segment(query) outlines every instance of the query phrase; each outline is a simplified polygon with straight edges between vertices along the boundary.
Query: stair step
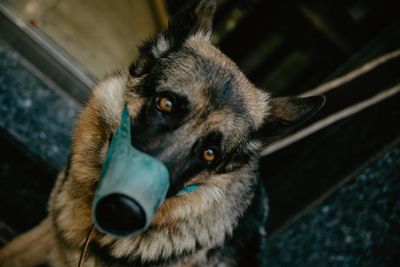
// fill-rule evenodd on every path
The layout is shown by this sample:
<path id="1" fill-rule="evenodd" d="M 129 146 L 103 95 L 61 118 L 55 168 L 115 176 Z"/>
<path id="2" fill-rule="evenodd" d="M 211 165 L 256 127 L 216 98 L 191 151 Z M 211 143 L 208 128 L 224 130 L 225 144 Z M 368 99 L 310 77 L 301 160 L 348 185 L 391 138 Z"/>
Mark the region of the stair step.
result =
<path id="1" fill-rule="evenodd" d="M 369 64 L 366 60 L 373 59 L 370 54 L 382 56 L 391 54 L 396 56 L 353 78 L 326 92 L 327 100 L 326 105 L 314 119 L 306 123 L 299 131 L 305 133 L 298 140 L 294 139 L 295 133 L 286 138 L 295 140 L 285 144 L 282 140 L 275 143 L 266 150 L 266 155 L 260 162 L 262 178 L 265 182 L 270 200 L 270 216 L 268 222 L 268 230 L 272 233 L 281 227 L 302 210 L 325 194 L 333 187 L 388 145 L 392 144 L 400 135 L 400 96 L 399 92 L 400 80 L 398 73 L 400 66 L 400 34 L 397 27 L 390 27 L 353 57 L 331 77 L 338 77 L 349 73 L 352 67 L 363 68 L 363 64 Z M 340 120 L 332 120 L 333 116 L 343 115 Z M 318 130 L 311 131 L 315 125 Z M 383 96 L 376 101 L 376 96 Z M 274 147 L 279 149 L 270 150 Z"/>
<path id="2" fill-rule="evenodd" d="M 267 259 L 270 267 L 297 266 L 339 266 L 344 267 L 361 266 L 365 267 L 386 266 L 400 266 L 400 220 L 400 138 L 382 155 L 377 159 L 363 168 L 357 175 L 324 199 L 305 212 L 296 220 L 276 234 L 270 239 Z"/>

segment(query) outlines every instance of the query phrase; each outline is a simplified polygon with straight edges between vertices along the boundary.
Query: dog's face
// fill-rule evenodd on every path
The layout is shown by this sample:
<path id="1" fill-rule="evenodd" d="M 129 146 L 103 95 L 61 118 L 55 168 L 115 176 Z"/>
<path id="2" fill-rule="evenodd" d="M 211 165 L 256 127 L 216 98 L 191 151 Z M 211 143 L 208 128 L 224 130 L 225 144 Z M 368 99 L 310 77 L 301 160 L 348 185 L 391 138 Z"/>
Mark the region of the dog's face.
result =
<path id="1" fill-rule="evenodd" d="M 128 106 L 133 106 L 138 110 L 137 114 L 132 114 L 132 128 L 133 138 L 132 142 L 135 147 L 158 158 L 165 163 L 170 172 L 172 185 L 170 189 L 169 195 L 173 195 L 186 183 L 206 183 L 209 177 L 216 174 L 231 172 L 249 162 L 257 142 L 250 138 L 263 122 L 263 118 L 268 112 L 268 95 L 254 88 L 230 60 L 215 48 L 203 37 L 194 37 L 185 41 L 177 51 L 167 52 L 163 57 L 159 58 L 138 83 L 129 90 L 140 96 L 141 106 L 137 105 L 137 96 L 131 102 L 128 96 Z"/>
<path id="2" fill-rule="evenodd" d="M 95 88 L 93 96 L 79 118 L 74 136 L 71 161 L 67 177 L 61 180 L 53 193 L 50 206 L 59 234 L 68 245 L 79 246 L 92 222 L 91 205 L 109 140 L 118 125 L 123 106 L 127 104 L 132 123 L 132 144 L 137 148 L 161 160 L 168 168 L 171 178 L 171 185 L 167 198 L 157 212 L 150 229 L 146 232 L 126 240 L 120 240 L 97 232 L 93 242 L 96 247 L 114 258 L 140 259 L 149 261 L 181 254 L 196 249 L 207 248 L 222 244 L 226 235 L 231 234 L 239 218 L 250 204 L 257 181 L 257 160 L 262 146 L 287 127 L 313 114 L 324 103 L 322 98 L 299 99 L 284 98 L 272 99 L 267 92 L 254 87 L 232 61 L 211 44 L 209 38 L 215 6 L 214 1 L 192 1 L 178 19 L 172 21 L 168 30 L 145 43 L 140 49 L 141 53 L 128 72 L 119 72 L 109 76 Z M 183 187 L 194 183 L 202 185 L 197 191 L 182 195 L 175 195 Z"/>

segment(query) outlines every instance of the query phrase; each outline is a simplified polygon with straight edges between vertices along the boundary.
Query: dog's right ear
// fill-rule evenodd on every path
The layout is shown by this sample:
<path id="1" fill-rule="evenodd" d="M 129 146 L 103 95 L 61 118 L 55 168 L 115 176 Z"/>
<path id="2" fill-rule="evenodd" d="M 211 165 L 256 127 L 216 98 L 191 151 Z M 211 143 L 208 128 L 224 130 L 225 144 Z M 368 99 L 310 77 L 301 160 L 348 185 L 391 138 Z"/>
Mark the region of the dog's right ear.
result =
<path id="1" fill-rule="evenodd" d="M 203 37 L 208 40 L 211 36 L 212 28 L 212 23 L 216 8 L 216 0 L 191 0 L 184 5 L 169 22 L 167 30 L 144 42 L 139 48 L 139 56 L 135 62 L 130 66 L 129 71 L 131 75 L 137 77 L 146 74 L 156 59 L 172 49 L 179 47 L 183 42 L 191 36 L 197 35 Z"/>

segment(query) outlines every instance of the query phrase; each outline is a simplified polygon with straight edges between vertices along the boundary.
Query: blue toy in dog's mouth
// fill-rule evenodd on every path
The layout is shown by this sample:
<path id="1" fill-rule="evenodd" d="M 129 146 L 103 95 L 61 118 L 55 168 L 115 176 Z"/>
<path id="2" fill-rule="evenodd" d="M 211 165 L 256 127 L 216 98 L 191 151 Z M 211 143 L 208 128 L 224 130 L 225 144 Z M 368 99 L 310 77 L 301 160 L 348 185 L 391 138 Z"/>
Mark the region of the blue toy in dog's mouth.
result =
<path id="1" fill-rule="evenodd" d="M 130 117 L 126 106 L 122 113 L 120 124 L 113 137 L 102 168 L 99 183 L 97 187 L 93 207 L 93 212 L 94 222 L 97 229 L 105 233 L 120 237 L 128 237 L 143 231 L 149 226 L 156 211 L 164 200 L 169 187 L 169 174 L 167 169 L 163 163 L 155 158 L 136 149 L 131 144 L 131 126 Z"/>
<path id="2" fill-rule="evenodd" d="M 131 144 L 131 120 L 126 106 L 122 113 L 120 124 L 113 137 L 102 168 L 99 183 L 97 187 L 93 207 L 93 218 L 96 228 L 102 232 L 119 237 L 129 237 L 147 229 L 151 222 L 157 210 L 165 199 L 169 186 L 169 174 L 167 168 L 162 162 L 155 158 L 134 148 Z M 180 190 L 177 195 L 195 191 L 199 186 L 197 183 L 186 187 Z"/>

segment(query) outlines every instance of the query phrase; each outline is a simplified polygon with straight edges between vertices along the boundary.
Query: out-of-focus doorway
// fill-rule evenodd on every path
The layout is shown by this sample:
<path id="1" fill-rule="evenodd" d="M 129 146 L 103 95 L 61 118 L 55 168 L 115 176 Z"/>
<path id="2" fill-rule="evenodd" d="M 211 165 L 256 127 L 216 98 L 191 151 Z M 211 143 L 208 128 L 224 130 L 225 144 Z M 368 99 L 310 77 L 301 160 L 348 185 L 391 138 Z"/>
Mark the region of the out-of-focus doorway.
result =
<path id="1" fill-rule="evenodd" d="M 128 66 L 137 54 L 137 45 L 142 41 L 166 25 L 167 17 L 163 1 L 129 0 L 110 1 L 106 0 L 70 0 L 66 1 L 60 0 L 9 0 L 10 4 L 33 26 L 38 28 L 51 39 L 59 45 L 98 78 L 116 68 Z"/>

